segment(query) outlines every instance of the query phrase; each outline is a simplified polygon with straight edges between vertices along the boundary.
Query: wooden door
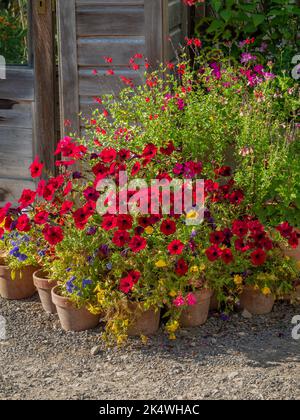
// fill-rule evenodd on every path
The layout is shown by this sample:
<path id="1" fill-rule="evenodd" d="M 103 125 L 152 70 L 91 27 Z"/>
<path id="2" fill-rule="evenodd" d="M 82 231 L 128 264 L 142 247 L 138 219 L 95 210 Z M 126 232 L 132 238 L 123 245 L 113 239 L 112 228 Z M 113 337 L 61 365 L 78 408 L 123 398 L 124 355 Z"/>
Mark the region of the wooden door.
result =
<path id="1" fill-rule="evenodd" d="M 45 163 L 48 174 L 54 170 L 53 153 L 56 141 L 55 128 L 55 71 L 53 17 L 52 0 L 0 0 L 0 27 L 0 53 L 6 61 L 6 78 L 0 80 L 0 204 L 6 201 L 11 201 L 16 204 L 21 192 L 25 188 L 34 188 L 35 186 L 30 177 L 29 166 L 37 153 Z M 16 27 L 16 32 L 7 30 L 7 25 L 2 23 L 5 17 L 7 23 Z M 19 36 L 20 30 L 24 30 L 24 36 Z M 5 41 L 1 40 L 5 35 Z"/>

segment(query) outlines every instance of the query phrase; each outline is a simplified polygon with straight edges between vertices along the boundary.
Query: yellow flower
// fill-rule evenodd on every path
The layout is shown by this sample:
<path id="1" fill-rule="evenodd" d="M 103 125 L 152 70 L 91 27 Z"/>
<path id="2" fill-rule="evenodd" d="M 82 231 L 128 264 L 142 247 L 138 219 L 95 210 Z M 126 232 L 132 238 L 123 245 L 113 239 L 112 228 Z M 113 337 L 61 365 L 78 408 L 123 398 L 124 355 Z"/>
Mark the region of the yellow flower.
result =
<path id="1" fill-rule="evenodd" d="M 179 322 L 176 320 L 173 321 L 168 323 L 166 327 L 167 331 L 171 334 L 174 334 L 177 330 L 179 327 Z"/>
<path id="2" fill-rule="evenodd" d="M 198 273 L 199 271 L 199 270 L 198 266 L 194 265 L 196 266 L 192 266 L 190 270 L 192 273 Z"/>
<path id="3" fill-rule="evenodd" d="M 145 232 L 146 234 L 151 235 L 153 234 L 154 230 L 152 226 L 148 226 L 147 228 L 146 226 Z"/>
<path id="4" fill-rule="evenodd" d="M 148 337 L 144 335 L 141 335 L 141 340 L 144 345 L 146 345 L 148 342 Z"/>
<path id="5" fill-rule="evenodd" d="M 267 287 L 265 287 L 262 289 L 262 293 L 266 296 L 271 294 L 271 290 Z"/>
<path id="6" fill-rule="evenodd" d="M 205 271 L 206 269 L 206 265 L 203 263 L 202 263 L 199 268 L 200 268 L 200 271 Z"/>
<path id="7" fill-rule="evenodd" d="M 173 290 L 169 293 L 170 298 L 171 297 L 176 297 L 177 296 L 177 292 Z"/>
<path id="8" fill-rule="evenodd" d="M 191 210 L 188 214 L 187 212 L 186 218 L 189 219 L 196 219 L 198 217 L 198 213 L 194 210 Z"/>
<path id="9" fill-rule="evenodd" d="M 234 278 L 234 283 L 238 286 L 240 286 L 243 282 L 243 277 L 239 275 L 235 275 Z"/>
<path id="10" fill-rule="evenodd" d="M 167 266 L 166 262 L 165 261 L 161 259 L 162 260 L 160 260 L 155 264 L 157 268 L 163 268 Z"/>

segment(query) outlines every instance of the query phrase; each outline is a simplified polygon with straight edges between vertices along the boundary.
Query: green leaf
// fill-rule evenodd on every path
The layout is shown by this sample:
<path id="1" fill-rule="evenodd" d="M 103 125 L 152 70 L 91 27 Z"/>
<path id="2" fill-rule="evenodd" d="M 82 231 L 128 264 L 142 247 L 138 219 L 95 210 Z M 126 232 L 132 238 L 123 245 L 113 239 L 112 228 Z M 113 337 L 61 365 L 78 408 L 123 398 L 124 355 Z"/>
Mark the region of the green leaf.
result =
<path id="1" fill-rule="evenodd" d="M 231 11 L 227 9 L 224 9 L 226 10 L 222 10 L 220 13 L 220 16 L 226 21 L 224 22 L 228 22 L 232 16 L 233 15 Z"/>
<path id="2" fill-rule="evenodd" d="M 262 23 L 264 22 L 265 18 L 265 16 L 261 14 L 254 14 L 252 17 L 254 25 L 257 27 L 258 26 Z"/>
<path id="3" fill-rule="evenodd" d="M 224 26 L 222 22 L 219 20 L 214 20 L 211 24 L 207 30 L 208 33 L 211 33 L 216 31 L 217 30 L 218 30 Z"/>
<path id="4" fill-rule="evenodd" d="M 222 5 L 222 1 L 220 0 L 212 0 L 211 3 L 211 5 L 216 12 L 220 12 L 218 11 L 220 10 Z"/>

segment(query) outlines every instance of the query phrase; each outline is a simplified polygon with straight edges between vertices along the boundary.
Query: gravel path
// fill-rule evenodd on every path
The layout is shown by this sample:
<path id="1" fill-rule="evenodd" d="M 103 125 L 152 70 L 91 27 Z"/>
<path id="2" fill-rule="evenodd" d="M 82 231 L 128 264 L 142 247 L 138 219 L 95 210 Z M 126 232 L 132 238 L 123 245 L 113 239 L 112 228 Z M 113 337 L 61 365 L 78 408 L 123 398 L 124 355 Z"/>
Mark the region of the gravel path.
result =
<path id="1" fill-rule="evenodd" d="M 162 332 L 150 340 L 146 346 L 142 345 L 139 340 L 134 339 L 123 349 L 102 349 L 98 355 L 92 357 L 90 349 L 99 344 L 98 330 L 81 333 L 66 333 L 60 330 L 57 316 L 49 316 L 43 312 L 36 297 L 30 300 L 19 302 L 7 302 L 0 298 L 0 313 L 7 321 L 7 341 L 0 341 L 0 399 L 181 399 L 300 399 L 300 341 L 293 340 L 291 336 L 291 320 L 294 315 L 300 314 L 300 307 L 277 304 L 273 313 L 267 316 L 245 319 L 239 314 L 233 315 L 229 321 L 223 321 L 216 315 L 211 317 L 205 326 L 188 331 L 183 331 L 177 341 L 170 342 Z"/>

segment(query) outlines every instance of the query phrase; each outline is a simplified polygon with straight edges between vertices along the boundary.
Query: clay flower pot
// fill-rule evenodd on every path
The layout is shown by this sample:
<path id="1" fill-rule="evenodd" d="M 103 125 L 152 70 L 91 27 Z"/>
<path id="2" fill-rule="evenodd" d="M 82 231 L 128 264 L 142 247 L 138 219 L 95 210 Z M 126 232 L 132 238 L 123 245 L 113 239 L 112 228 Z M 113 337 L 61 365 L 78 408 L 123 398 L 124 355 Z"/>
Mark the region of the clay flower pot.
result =
<path id="1" fill-rule="evenodd" d="M 59 293 L 60 288 L 57 286 L 51 289 L 52 302 L 56 307 L 58 315 L 61 325 L 62 329 L 66 331 L 72 331 L 76 332 L 83 331 L 95 328 L 99 324 L 100 320 L 100 315 L 94 315 L 89 312 L 85 307 L 79 308 L 81 309 L 76 308 L 70 299 L 62 296 Z"/>
<path id="2" fill-rule="evenodd" d="M 196 299 L 197 299 L 197 303 L 183 310 L 180 319 L 180 323 L 181 327 L 185 327 L 187 328 L 191 327 L 195 327 L 203 325 L 207 321 L 210 305 L 212 295 L 212 291 L 208 289 L 204 289 L 195 293 Z"/>
<path id="3" fill-rule="evenodd" d="M 265 295 L 258 290 L 251 286 L 246 286 L 240 296 L 240 305 L 242 309 L 246 309 L 249 312 L 254 315 L 261 315 L 268 314 L 272 311 L 275 301 L 273 295 Z"/>
<path id="4" fill-rule="evenodd" d="M 210 309 L 212 311 L 218 311 L 220 308 L 220 304 L 217 298 L 217 296 L 215 292 L 214 291 L 211 297 L 210 306 L 209 310 Z"/>
<path id="5" fill-rule="evenodd" d="M 143 306 L 137 303 L 130 302 L 128 306 L 132 313 L 133 321 L 129 328 L 127 332 L 128 336 L 139 336 L 143 335 L 147 336 L 154 335 L 158 331 L 160 323 L 160 309 L 152 308 L 145 311 L 143 308 Z"/>
<path id="6" fill-rule="evenodd" d="M 9 267 L 5 266 L 0 266 L 0 295 L 4 298 L 10 300 L 19 300 L 28 298 L 32 296 L 36 293 L 36 289 L 33 282 L 33 274 L 37 268 L 31 266 L 25 267 L 21 270 L 16 271 L 14 281 L 11 276 L 11 271 Z"/>
<path id="7" fill-rule="evenodd" d="M 0 252 L 0 266 L 5 266 L 6 264 L 6 254 L 4 252 Z"/>
<path id="8" fill-rule="evenodd" d="M 57 284 L 57 283 L 49 280 L 43 271 L 44 270 L 37 270 L 33 275 L 33 280 L 38 292 L 41 302 L 43 308 L 47 313 L 54 314 L 57 312 L 56 307 L 52 302 L 51 291 Z"/>

